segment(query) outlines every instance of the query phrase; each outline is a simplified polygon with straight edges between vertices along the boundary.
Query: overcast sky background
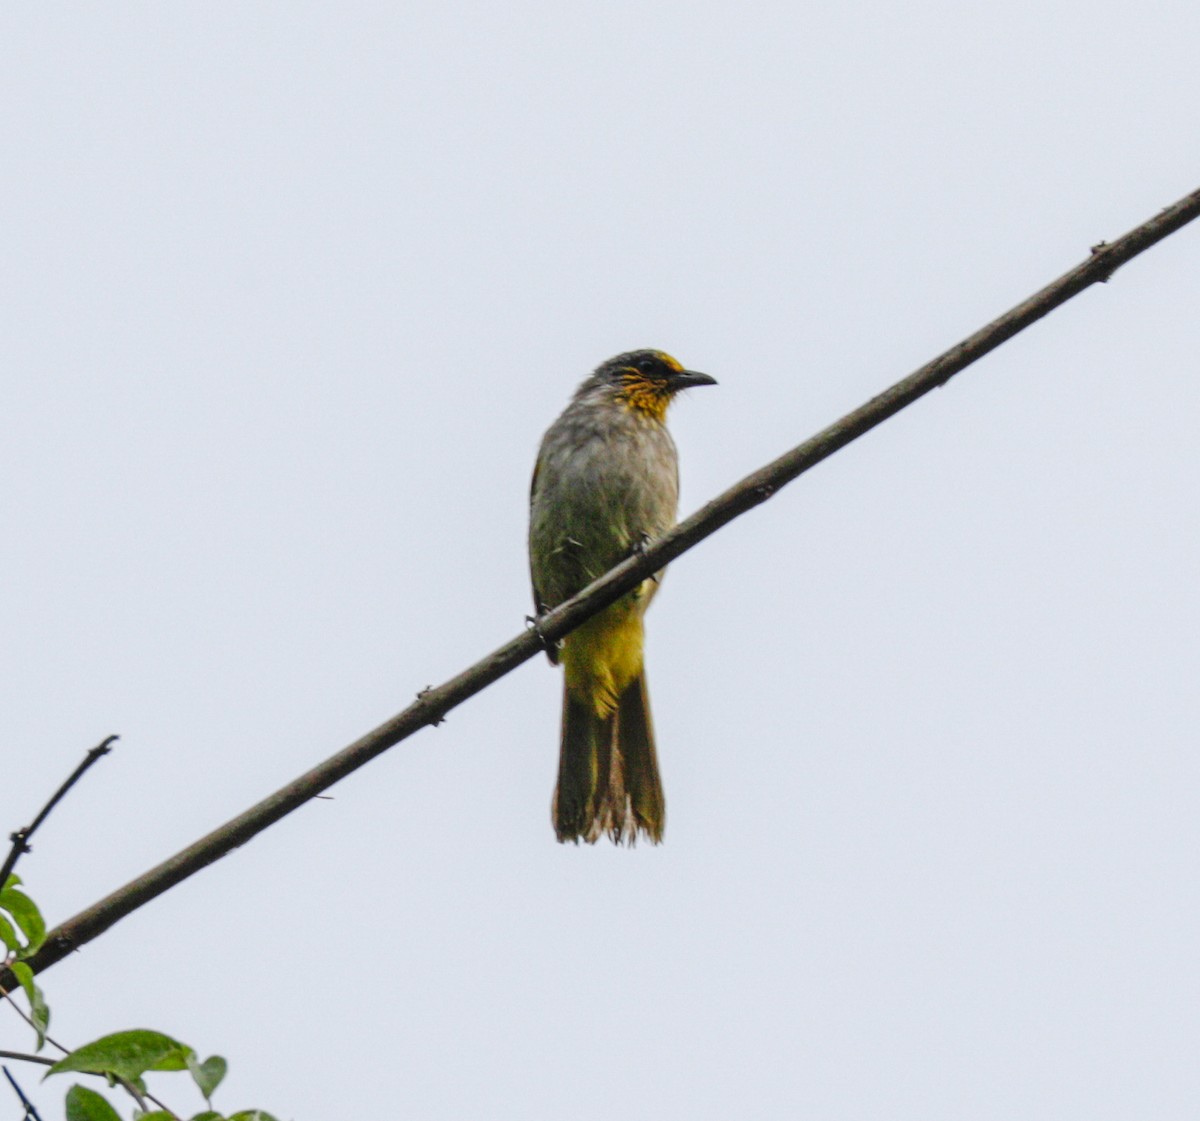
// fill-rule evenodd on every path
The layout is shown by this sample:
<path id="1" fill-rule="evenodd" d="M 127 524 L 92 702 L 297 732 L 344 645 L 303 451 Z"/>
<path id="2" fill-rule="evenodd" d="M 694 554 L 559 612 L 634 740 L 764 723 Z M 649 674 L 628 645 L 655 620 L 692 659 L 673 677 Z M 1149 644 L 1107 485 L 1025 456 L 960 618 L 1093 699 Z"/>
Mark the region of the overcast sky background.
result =
<path id="1" fill-rule="evenodd" d="M 721 381 L 674 408 L 685 512 L 858 404 L 1199 184 L 1195 0 L 1142 3 L 538 4 L 9 4 L 0 17 L 3 401 L 0 417 L 1 832 L 25 823 L 92 744 L 117 731 L 120 746 L 52 816 L 20 870 L 51 922 L 61 921 L 244 809 L 519 631 L 530 604 L 524 542 L 529 474 L 540 435 L 590 368 L 622 349 L 656 345 Z M 57 1037 L 73 1046 L 120 1027 L 155 1026 L 232 1063 L 217 1108 L 266 1107 L 283 1119 L 989 1118 L 1193 1118 L 1200 1090 L 1200 761 L 1198 757 L 1200 228 L 1185 229 L 675 563 L 648 619 L 648 663 L 669 809 L 662 848 L 559 847 L 549 824 L 562 678 L 540 658 L 44 974 Z M 152 1083 L 185 1117 L 201 1105 L 180 1075 Z M 70 1082 L 22 1080 L 52 1118 Z M 13 1015 L 0 1021 L 0 1048 L 26 1048 L 29 1033 Z"/>

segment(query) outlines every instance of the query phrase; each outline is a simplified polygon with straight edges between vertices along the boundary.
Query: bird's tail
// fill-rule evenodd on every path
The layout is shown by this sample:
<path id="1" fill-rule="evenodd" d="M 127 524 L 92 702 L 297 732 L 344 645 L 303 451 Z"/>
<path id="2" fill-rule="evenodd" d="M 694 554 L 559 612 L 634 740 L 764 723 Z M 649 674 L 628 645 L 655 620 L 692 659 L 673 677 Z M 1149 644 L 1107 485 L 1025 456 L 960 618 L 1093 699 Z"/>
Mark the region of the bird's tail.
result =
<path id="1" fill-rule="evenodd" d="M 552 810 L 557 840 L 593 843 L 606 833 L 614 842 L 634 844 L 640 834 L 656 844 L 662 841 L 665 818 L 665 804 L 658 768 L 644 669 L 626 688 L 608 717 L 599 716 L 592 705 L 565 689 L 558 779 Z"/>

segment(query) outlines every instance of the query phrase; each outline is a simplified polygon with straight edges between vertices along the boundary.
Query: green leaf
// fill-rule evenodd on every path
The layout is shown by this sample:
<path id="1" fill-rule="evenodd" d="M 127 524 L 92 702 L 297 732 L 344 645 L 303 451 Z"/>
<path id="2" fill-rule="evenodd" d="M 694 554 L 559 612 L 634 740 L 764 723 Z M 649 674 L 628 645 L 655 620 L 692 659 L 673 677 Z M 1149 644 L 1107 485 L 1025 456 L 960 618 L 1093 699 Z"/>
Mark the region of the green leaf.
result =
<path id="1" fill-rule="evenodd" d="M 77 1084 L 71 1087 L 66 1096 L 66 1121 L 121 1121 L 120 1116 L 108 1101 L 100 1094 Z"/>
<path id="2" fill-rule="evenodd" d="M 188 1061 L 188 1068 L 193 1078 L 206 1100 L 210 1102 L 213 1093 L 225 1076 L 227 1071 L 227 1062 L 223 1057 L 214 1055 L 201 1064 L 191 1055 Z"/>
<path id="3" fill-rule="evenodd" d="M 11 887 L 0 890 L 0 907 L 11 915 L 24 935 L 28 945 L 21 952 L 23 957 L 32 955 L 45 941 L 46 929 L 44 920 L 36 904 L 25 893 Z"/>
<path id="4" fill-rule="evenodd" d="M 161 1033 L 144 1029 L 136 1029 L 109 1035 L 72 1051 L 48 1070 L 47 1075 L 68 1071 L 86 1072 L 116 1075 L 135 1081 L 146 1071 L 169 1071 L 186 1069 L 188 1055 L 192 1054 L 191 1048 Z"/>
<path id="5" fill-rule="evenodd" d="M 223 1116 L 213 1111 L 205 1111 L 193 1116 L 189 1121 L 227 1121 Z"/>
<path id="6" fill-rule="evenodd" d="M 34 975 L 32 969 L 26 964 L 22 962 L 11 962 L 9 967 L 24 991 L 32 1008 L 36 998 L 40 993 L 34 981 Z"/>
<path id="7" fill-rule="evenodd" d="M 44 1045 L 50 1021 L 50 1010 L 44 999 L 42 992 L 38 987 L 34 986 L 34 997 L 31 1003 L 31 1019 L 38 1038 L 35 1051 L 40 1051 Z"/>
<path id="8" fill-rule="evenodd" d="M 255 1110 L 241 1111 L 228 1117 L 228 1121 L 278 1121 L 273 1115 L 261 1110 L 253 1109 Z"/>
<path id="9" fill-rule="evenodd" d="M 33 979 L 34 975 L 32 970 L 26 963 L 16 962 L 11 964 L 11 970 L 18 980 L 25 992 L 31 1003 L 33 999 L 33 991 L 35 987 Z"/>
<path id="10" fill-rule="evenodd" d="M 156 1110 L 147 1113 L 135 1114 L 136 1121 L 176 1121 L 175 1115 L 163 1110 Z"/>
<path id="11" fill-rule="evenodd" d="M 8 950 L 14 953 L 19 953 L 22 948 L 21 943 L 12 924 L 0 914 L 0 941 L 2 941 Z"/>
<path id="12" fill-rule="evenodd" d="M 36 1050 L 40 1051 L 44 1045 L 46 1032 L 49 1024 L 50 1012 L 42 992 L 33 979 L 34 975 L 30 967 L 22 962 L 12 962 L 10 968 L 20 982 L 30 1004 L 30 1017 L 38 1037 Z"/>

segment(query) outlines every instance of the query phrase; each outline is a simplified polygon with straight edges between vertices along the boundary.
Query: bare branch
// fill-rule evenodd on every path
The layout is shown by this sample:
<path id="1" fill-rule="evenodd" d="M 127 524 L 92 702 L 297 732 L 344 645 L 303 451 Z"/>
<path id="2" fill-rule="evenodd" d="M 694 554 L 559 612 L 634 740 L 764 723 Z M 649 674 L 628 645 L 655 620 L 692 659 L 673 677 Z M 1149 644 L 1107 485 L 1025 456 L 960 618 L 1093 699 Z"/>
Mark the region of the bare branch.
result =
<path id="1" fill-rule="evenodd" d="M 3 1067 L 3 1073 L 24 1107 L 26 1121 L 41 1121 L 40 1115 L 33 1104 L 27 1097 L 7 1067 Z"/>
<path id="2" fill-rule="evenodd" d="M 111 734 L 97 746 L 89 750 L 84 759 L 75 770 L 50 799 L 29 826 L 19 829 L 11 835 L 12 847 L 0 871 L 0 888 L 3 888 L 21 855 L 30 852 L 29 840 L 38 828 L 58 803 L 72 787 L 97 760 L 111 751 L 111 745 L 120 737 Z"/>
<path id="3" fill-rule="evenodd" d="M 23 1010 L 8 990 L 0 987 L 0 999 L 8 1001 L 11 1006 L 30 1028 L 37 1032 L 37 1027 L 30 1015 Z M 43 1031 L 42 1038 L 65 1055 L 69 1053 L 69 1049 L 48 1035 Z"/>
<path id="4" fill-rule="evenodd" d="M 375 757 L 427 725 L 439 724 L 446 713 L 541 651 L 739 515 L 766 501 L 786 484 L 950 378 L 1091 285 L 1105 281 L 1124 264 L 1200 215 L 1199 189 L 1115 241 L 1094 246 L 1086 260 L 1026 300 L 851 413 L 724 492 L 663 536 L 539 619 L 537 624 L 437 688 L 424 689 L 408 708 L 237 817 L 51 931 L 41 949 L 27 963 L 40 972 L 95 937 L 134 910 L 228 853 Z M 0 971 L 0 985 L 13 987 L 13 980 Z"/>
<path id="5" fill-rule="evenodd" d="M 50 1059 L 43 1056 L 32 1054 L 6 1050 L 0 1050 L 0 1058 L 26 1062 L 47 1066 L 53 1066 L 56 1060 Z"/>

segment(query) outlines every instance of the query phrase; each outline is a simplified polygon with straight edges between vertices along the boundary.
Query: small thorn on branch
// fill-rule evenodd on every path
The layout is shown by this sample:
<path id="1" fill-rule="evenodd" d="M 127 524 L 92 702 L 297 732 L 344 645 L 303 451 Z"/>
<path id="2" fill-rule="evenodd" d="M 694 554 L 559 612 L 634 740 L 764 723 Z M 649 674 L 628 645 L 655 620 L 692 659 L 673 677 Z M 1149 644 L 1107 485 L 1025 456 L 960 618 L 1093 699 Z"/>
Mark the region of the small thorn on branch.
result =
<path id="1" fill-rule="evenodd" d="M 1103 255 L 1110 247 L 1110 243 L 1103 240 L 1090 247 L 1090 253 L 1092 257 L 1097 257 Z M 1100 283 L 1107 283 L 1115 271 L 1115 266 L 1098 278 Z"/>
<path id="2" fill-rule="evenodd" d="M 431 685 L 427 685 L 416 694 L 417 702 L 424 702 L 429 696 L 433 690 Z M 439 726 L 445 722 L 445 714 L 432 717 L 429 723 L 435 727 Z"/>

